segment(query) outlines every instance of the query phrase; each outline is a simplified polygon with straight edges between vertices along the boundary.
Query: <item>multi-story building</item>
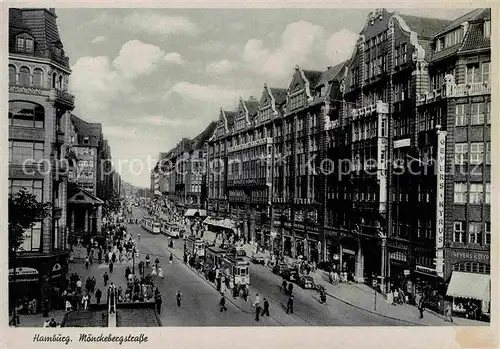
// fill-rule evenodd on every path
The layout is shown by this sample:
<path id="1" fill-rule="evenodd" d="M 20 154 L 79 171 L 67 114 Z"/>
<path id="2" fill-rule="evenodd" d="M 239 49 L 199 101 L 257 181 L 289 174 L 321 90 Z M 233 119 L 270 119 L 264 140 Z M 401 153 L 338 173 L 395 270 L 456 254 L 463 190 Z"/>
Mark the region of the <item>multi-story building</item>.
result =
<path id="1" fill-rule="evenodd" d="M 435 170 L 430 176 L 421 176 L 420 184 L 426 188 L 430 201 L 419 195 L 419 202 L 427 202 L 430 207 L 426 218 L 432 228 L 433 244 L 430 255 L 436 259 L 430 271 L 449 284 L 447 295 L 457 297 L 456 302 L 462 298 L 470 298 L 483 301 L 481 307 L 484 312 L 489 312 L 491 225 L 491 59 L 490 51 L 491 9 L 477 9 L 453 21 L 433 37 L 431 58 L 422 73 L 425 83 L 416 102 L 415 136 L 421 161 L 426 163 L 429 158 L 436 159 Z M 476 285 L 465 290 L 462 285 Z M 417 260 L 417 271 L 420 264 Z"/>
<path id="2" fill-rule="evenodd" d="M 44 297 L 45 284 L 63 279 L 67 270 L 67 262 L 68 252 L 66 222 L 66 195 L 67 177 L 63 159 L 66 155 L 63 125 L 74 105 L 74 96 L 68 92 L 68 83 L 71 72 L 68 58 L 65 54 L 59 33 L 54 9 L 9 9 L 9 117 L 9 193 L 14 194 L 23 188 L 36 195 L 38 201 L 51 203 L 53 208 L 51 216 L 36 224 L 26 233 L 21 249 L 17 251 L 15 265 L 10 261 L 9 275 L 13 274 L 15 266 L 17 274 L 15 281 L 10 279 L 10 296 L 38 298 Z"/>

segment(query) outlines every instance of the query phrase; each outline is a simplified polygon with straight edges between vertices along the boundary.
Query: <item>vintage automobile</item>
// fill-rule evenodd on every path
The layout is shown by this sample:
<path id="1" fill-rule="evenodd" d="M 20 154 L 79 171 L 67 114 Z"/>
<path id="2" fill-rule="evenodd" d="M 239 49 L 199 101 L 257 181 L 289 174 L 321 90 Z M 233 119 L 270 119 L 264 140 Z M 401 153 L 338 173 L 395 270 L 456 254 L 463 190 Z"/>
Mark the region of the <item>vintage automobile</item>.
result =
<path id="1" fill-rule="evenodd" d="M 265 264 L 266 256 L 262 254 L 258 253 L 257 253 L 253 255 L 251 259 L 252 263 L 256 264 L 260 264 L 264 265 Z"/>
<path id="2" fill-rule="evenodd" d="M 288 268 L 288 265 L 284 263 L 278 263 L 273 267 L 272 272 L 278 275 L 282 275 Z"/>
<path id="3" fill-rule="evenodd" d="M 298 281 L 297 284 L 304 289 L 314 289 L 316 288 L 313 277 L 307 276 L 301 276 Z"/>

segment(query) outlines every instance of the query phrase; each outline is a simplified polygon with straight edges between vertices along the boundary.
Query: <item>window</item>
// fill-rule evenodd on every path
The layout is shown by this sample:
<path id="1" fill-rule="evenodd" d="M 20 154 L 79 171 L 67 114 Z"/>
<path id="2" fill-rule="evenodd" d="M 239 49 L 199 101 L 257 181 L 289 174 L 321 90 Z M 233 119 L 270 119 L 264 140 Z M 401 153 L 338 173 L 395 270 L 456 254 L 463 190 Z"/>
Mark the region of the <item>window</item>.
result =
<path id="1" fill-rule="evenodd" d="M 32 38 L 26 37 L 17 37 L 16 42 L 16 49 L 18 52 L 33 53 L 34 49 L 34 43 Z"/>
<path id="2" fill-rule="evenodd" d="M 489 38 L 491 35 L 491 22 L 490 20 L 486 20 L 483 25 L 483 30 L 484 36 L 485 38 Z"/>
<path id="3" fill-rule="evenodd" d="M 19 80 L 19 84 L 22 86 L 30 86 L 30 73 L 29 68 L 25 67 L 21 67 L 20 70 Z"/>
<path id="4" fill-rule="evenodd" d="M 38 104 L 27 102 L 14 101 L 9 103 L 9 125 L 12 126 L 44 128 L 44 108 Z"/>
<path id="5" fill-rule="evenodd" d="M 34 46 L 33 41 L 34 40 L 29 39 L 25 39 L 25 52 L 28 53 L 33 53 Z"/>
<path id="6" fill-rule="evenodd" d="M 479 64 L 467 64 L 466 69 L 466 83 L 476 83 L 480 82 L 481 75 L 480 77 L 480 75 Z"/>
<path id="7" fill-rule="evenodd" d="M 455 113 L 456 115 L 456 126 L 466 126 L 467 124 L 467 116 L 465 112 L 465 104 L 457 104 Z"/>
<path id="8" fill-rule="evenodd" d="M 472 204 L 479 204 L 483 203 L 483 184 L 481 183 L 471 183 L 470 186 L 469 199 L 469 203 Z"/>
<path id="9" fill-rule="evenodd" d="M 465 226 L 465 222 L 461 221 L 455 221 L 454 223 L 453 242 L 464 243 L 465 243 L 466 237 Z"/>
<path id="10" fill-rule="evenodd" d="M 482 164 L 483 162 L 484 147 L 484 143 L 480 142 L 481 143 L 477 142 L 478 143 L 471 143 L 470 152 L 470 163 L 473 164 Z"/>
<path id="11" fill-rule="evenodd" d="M 469 222 L 469 243 L 474 243 L 478 244 L 482 242 L 481 235 L 481 225 L 483 225 L 479 222 Z"/>
<path id="12" fill-rule="evenodd" d="M 43 159 L 43 143 L 37 143 L 17 141 L 9 141 L 9 163 L 16 164 L 24 164 L 28 160 L 33 161 L 37 163 Z"/>
<path id="13" fill-rule="evenodd" d="M 407 44 L 403 44 L 401 47 L 401 62 L 402 64 L 406 62 L 407 60 Z"/>
<path id="14" fill-rule="evenodd" d="M 485 103 L 485 107 L 484 112 L 486 116 L 486 122 L 488 125 L 491 124 L 491 102 L 489 101 Z"/>
<path id="15" fill-rule="evenodd" d="M 482 82 L 489 82 L 490 80 L 490 62 L 485 62 L 481 64 L 482 74 Z"/>
<path id="16" fill-rule="evenodd" d="M 472 103 L 471 106 L 471 125 L 483 125 L 484 123 L 484 109 L 485 107 L 484 103 Z"/>
<path id="17" fill-rule="evenodd" d="M 15 66 L 11 65 L 9 65 L 9 84 L 17 84 L 17 75 Z"/>
<path id="18" fill-rule="evenodd" d="M 37 68 L 34 70 L 33 77 L 33 85 L 37 87 L 42 87 L 43 85 L 43 72 L 41 69 Z"/>
<path id="19" fill-rule="evenodd" d="M 20 37 L 18 37 L 16 41 L 16 47 L 17 51 L 24 51 L 24 38 Z"/>
<path id="20" fill-rule="evenodd" d="M 467 162 L 468 156 L 468 144 L 466 143 L 459 143 L 455 144 L 455 165 L 463 165 Z"/>
<path id="21" fill-rule="evenodd" d="M 399 64 L 399 47 L 395 49 L 394 62 L 394 66 L 398 66 Z"/>
<path id="22" fill-rule="evenodd" d="M 490 245 L 491 243 L 491 223 L 489 222 L 485 222 L 485 230 L 484 228 L 485 234 L 485 244 Z"/>
<path id="23" fill-rule="evenodd" d="M 488 142 L 486 144 L 486 164 L 491 164 L 491 144 L 492 143 Z"/>
<path id="24" fill-rule="evenodd" d="M 486 183 L 485 184 L 486 188 L 485 189 L 485 203 L 487 204 L 491 204 L 491 184 L 492 183 L 488 182 Z"/>
<path id="25" fill-rule="evenodd" d="M 37 201 L 42 202 L 43 200 L 43 191 L 42 193 L 43 181 L 41 180 L 16 180 L 12 179 L 14 180 L 9 180 L 9 193 L 14 195 L 22 189 L 26 191 L 35 195 Z"/>
<path id="26" fill-rule="evenodd" d="M 465 183 L 460 183 L 460 182 L 454 184 L 454 202 L 457 203 L 463 204 L 467 202 L 467 184 Z"/>

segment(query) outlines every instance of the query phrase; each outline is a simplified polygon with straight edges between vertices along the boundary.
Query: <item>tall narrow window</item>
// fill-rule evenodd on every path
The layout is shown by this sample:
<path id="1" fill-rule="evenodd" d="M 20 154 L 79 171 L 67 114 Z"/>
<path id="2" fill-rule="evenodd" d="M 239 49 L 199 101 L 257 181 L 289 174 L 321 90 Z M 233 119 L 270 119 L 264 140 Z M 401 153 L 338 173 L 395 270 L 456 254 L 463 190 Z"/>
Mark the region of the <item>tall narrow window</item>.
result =
<path id="1" fill-rule="evenodd" d="M 470 186 L 469 199 L 469 203 L 472 204 L 479 204 L 483 203 L 484 197 L 483 188 L 483 184 L 481 183 L 471 183 Z"/>
<path id="2" fill-rule="evenodd" d="M 466 143 L 458 143 L 456 144 L 455 145 L 455 165 L 465 165 L 468 159 L 468 144 Z"/>
<path id="3" fill-rule="evenodd" d="M 485 244 L 490 245 L 491 243 L 491 223 L 489 222 L 485 222 Z"/>
<path id="4" fill-rule="evenodd" d="M 455 221 L 454 223 L 453 242 L 465 243 L 465 222 L 461 221 Z"/>
<path id="5" fill-rule="evenodd" d="M 455 118 L 456 116 L 456 125 L 454 126 L 467 126 L 468 122 L 467 121 L 467 116 L 465 113 L 465 104 L 457 104 L 455 114 L 456 112 Z"/>
<path id="6" fill-rule="evenodd" d="M 486 20 L 484 23 L 483 29 L 484 35 L 485 38 L 489 38 L 491 35 L 491 22 L 490 20 Z"/>
<path id="7" fill-rule="evenodd" d="M 34 70 L 33 77 L 33 85 L 37 87 L 42 87 L 43 85 L 43 72 L 41 69 L 37 68 Z"/>
<path id="8" fill-rule="evenodd" d="M 490 80 L 490 67 L 491 63 L 489 62 L 485 62 L 481 64 L 482 74 L 482 81 L 485 82 L 489 82 Z"/>
<path id="9" fill-rule="evenodd" d="M 454 184 L 454 202 L 456 203 L 463 204 L 467 202 L 467 183 L 462 183 L 458 182 Z"/>
<path id="10" fill-rule="evenodd" d="M 54 72 L 52 75 L 52 88 L 56 88 L 57 82 L 57 74 Z"/>
<path id="11" fill-rule="evenodd" d="M 476 83 L 480 82 L 480 78 L 479 64 L 467 64 L 466 69 L 466 83 Z"/>
<path id="12" fill-rule="evenodd" d="M 478 244 L 482 242 L 481 235 L 481 223 L 479 222 L 469 222 L 469 243 L 474 243 Z"/>
<path id="13" fill-rule="evenodd" d="M 21 67 L 20 70 L 20 77 L 19 81 L 20 85 L 25 86 L 29 86 L 30 84 L 30 72 L 28 68 L 26 67 Z"/>
<path id="14" fill-rule="evenodd" d="M 33 53 L 34 49 L 33 39 L 25 39 L 25 52 L 28 53 Z"/>
<path id="15" fill-rule="evenodd" d="M 485 184 L 485 203 L 487 204 L 491 204 L 491 184 L 492 183 L 488 182 L 486 183 Z"/>
<path id="16" fill-rule="evenodd" d="M 15 66 L 11 65 L 9 65 L 9 84 L 17 84 L 16 70 Z"/>

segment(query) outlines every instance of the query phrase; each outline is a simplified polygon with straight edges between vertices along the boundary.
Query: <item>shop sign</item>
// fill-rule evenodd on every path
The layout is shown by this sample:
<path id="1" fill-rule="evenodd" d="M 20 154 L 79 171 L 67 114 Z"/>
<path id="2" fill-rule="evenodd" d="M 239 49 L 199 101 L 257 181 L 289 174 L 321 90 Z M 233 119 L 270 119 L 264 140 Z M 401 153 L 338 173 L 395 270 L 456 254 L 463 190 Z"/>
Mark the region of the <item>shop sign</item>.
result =
<path id="1" fill-rule="evenodd" d="M 417 265 L 415 269 L 417 271 L 421 273 L 432 275 L 437 275 L 437 271 L 433 269 L 426 267 Z"/>
<path id="2" fill-rule="evenodd" d="M 451 257 L 458 259 L 461 259 L 474 261 L 485 262 L 485 261 L 489 262 L 490 258 L 489 254 L 485 253 L 481 253 L 466 251 L 454 251 L 452 250 L 449 252 Z"/>
<path id="3" fill-rule="evenodd" d="M 42 89 L 38 88 L 29 87 L 19 86 L 10 86 L 9 89 L 9 93 L 19 93 L 31 95 L 35 95 L 39 96 L 42 95 Z"/>
<path id="4" fill-rule="evenodd" d="M 444 188 L 445 184 L 445 152 L 447 132 L 443 131 L 438 132 L 437 149 L 437 177 L 436 200 L 436 271 L 438 275 L 443 276 L 444 272 L 443 254 L 444 240 L 444 218 L 445 192 Z"/>
<path id="5" fill-rule="evenodd" d="M 16 282 L 38 281 L 39 279 L 39 273 L 36 269 L 28 267 L 19 267 L 15 269 L 16 275 Z M 9 281 L 14 281 L 14 269 L 9 269 Z"/>

